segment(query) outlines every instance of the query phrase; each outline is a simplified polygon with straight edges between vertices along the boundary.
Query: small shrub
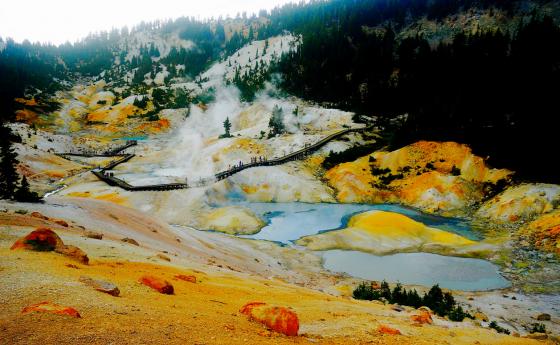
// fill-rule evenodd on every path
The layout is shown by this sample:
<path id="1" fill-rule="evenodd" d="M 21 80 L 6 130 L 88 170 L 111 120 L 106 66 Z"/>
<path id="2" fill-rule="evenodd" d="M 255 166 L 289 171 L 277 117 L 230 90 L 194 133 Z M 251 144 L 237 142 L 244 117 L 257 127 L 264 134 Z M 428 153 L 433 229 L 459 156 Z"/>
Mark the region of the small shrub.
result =
<path id="1" fill-rule="evenodd" d="M 371 170 L 371 174 L 375 176 L 378 175 L 383 175 L 388 174 L 392 171 L 388 168 L 386 168 L 382 169 L 374 166 L 369 170 Z"/>
<path id="2" fill-rule="evenodd" d="M 507 188 L 510 183 L 511 182 L 506 179 L 500 179 L 495 183 L 489 182 L 485 182 L 483 185 L 483 189 L 485 196 L 484 200 L 490 199 L 492 197 L 498 194 Z"/>
<path id="3" fill-rule="evenodd" d="M 405 178 L 403 177 L 405 176 L 401 173 L 394 175 L 393 174 L 389 174 L 384 176 L 380 176 L 379 181 L 380 179 L 381 185 L 389 185 L 392 181 Z"/>
<path id="4" fill-rule="evenodd" d="M 407 166 L 399 168 L 398 172 L 402 174 L 407 173 L 411 171 L 411 167 L 410 166 Z"/>
<path id="5" fill-rule="evenodd" d="M 453 166 L 451 170 L 451 174 L 454 176 L 460 176 L 461 174 L 461 169 L 456 167 L 457 166 Z"/>
<path id="6" fill-rule="evenodd" d="M 376 150 L 377 146 L 371 145 L 365 145 L 363 146 L 355 146 L 341 152 L 333 152 L 332 150 L 322 163 L 322 167 L 326 170 L 330 169 L 338 164 L 346 162 L 353 161 L 360 157 L 370 154 Z M 372 157 L 369 158 L 370 163 L 376 160 Z"/>
<path id="7" fill-rule="evenodd" d="M 529 332 L 532 333 L 546 333 L 546 327 L 544 324 L 540 323 L 533 323 L 531 328 Z"/>
<path id="8" fill-rule="evenodd" d="M 461 306 L 457 306 L 450 311 L 448 315 L 450 321 L 460 322 L 462 321 L 466 318 L 473 318 L 473 316 L 466 312 L 465 312 Z"/>
<path id="9" fill-rule="evenodd" d="M 140 97 L 136 97 L 134 101 L 133 100 L 133 105 L 141 109 L 145 109 L 147 106 L 148 102 L 148 98 L 146 96 L 142 96 Z"/>
<path id="10" fill-rule="evenodd" d="M 499 333 L 510 334 L 510 331 L 500 326 L 495 322 L 497 321 L 491 321 L 489 325 L 490 328 L 494 329 Z"/>

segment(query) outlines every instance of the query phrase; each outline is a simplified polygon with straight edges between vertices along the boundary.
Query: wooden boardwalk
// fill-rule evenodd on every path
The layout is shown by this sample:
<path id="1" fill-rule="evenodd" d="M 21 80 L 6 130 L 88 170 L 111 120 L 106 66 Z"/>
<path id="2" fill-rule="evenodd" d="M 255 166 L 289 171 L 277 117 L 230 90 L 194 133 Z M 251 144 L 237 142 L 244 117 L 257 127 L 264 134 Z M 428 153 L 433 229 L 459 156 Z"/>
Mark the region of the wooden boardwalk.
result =
<path id="1" fill-rule="evenodd" d="M 202 179 L 189 183 L 175 183 L 134 186 L 121 179 L 114 176 L 112 172 L 108 172 L 117 166 L 133 158 L 135 154 L 127 154 L 123 155 L 118 153 L 129 147 L 136 145 L 136 141 L 129 141 L 126 145 L 112 150 L 106 151 L 105 155 L 96 155 L 92 156 L 83 154 L 71 154 L 89 157 L 114 156 L 122 156 L 121 158 L 110 163 L 106 166 L 101 168 L 92 170 L 92 173 L 102 181 L 111 186 L 116 186 L 128 191 L 165 191 L 183 189 L 206 186 L 231 176 L 247 169 L 260 166 L 271 166 L 283 164 L 288 162 L 302 159 L 314 152 L 331 141 L 342 136 L 352 132 L 360 132 L 372 129 L 372 126 L 357 128 L 348 128 L 332 134 L 313 144 L 281 157 L 273 159 L 263 159 L 245 164 L 242 163 L 228 170 L 220 172 L 211 177 Z"/>

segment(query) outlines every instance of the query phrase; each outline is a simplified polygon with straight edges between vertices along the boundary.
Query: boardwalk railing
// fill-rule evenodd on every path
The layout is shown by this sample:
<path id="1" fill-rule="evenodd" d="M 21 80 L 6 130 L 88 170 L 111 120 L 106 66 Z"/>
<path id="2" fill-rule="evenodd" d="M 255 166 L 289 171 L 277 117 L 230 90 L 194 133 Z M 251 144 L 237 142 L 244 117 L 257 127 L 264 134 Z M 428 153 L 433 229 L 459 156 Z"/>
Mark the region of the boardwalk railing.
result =
<path id="1" fill-rule="evenodd" d="M 183 189 L 206 186 L 215 182 L 221 180 L 247 169 L 260 166 L 271 166 L 283 164 L 291 161 L 303 159 L 308 155 L 314 152 L 332 140 L 342 136 L 351 132 L 358 132 L 368 130 L 373 127 L 369 127 L 353 128 L 348 128 L 332 134 L 313 144 L 281 157 L 272 159 L 263 159 L 246 164 L 243 163 L 225 171 L 217 173 L 213 176 L 202 179 L 189 183 L 175 183 L 134 186 L 121 179 L 114 177 L 113 173 L 108 171 L 113 169 L 118 165 L 123 163 L 129 160 L 135 156 L 134 154 L 128 154 L 102 168 L 92 170 L 92 173 L 102 181 L 112 186 L 116 186 L 128 191 L 163 191 Z M 114 156 L 119 152 L 135 144 L 128 143 L 113 154 L 105 156 Z"/>

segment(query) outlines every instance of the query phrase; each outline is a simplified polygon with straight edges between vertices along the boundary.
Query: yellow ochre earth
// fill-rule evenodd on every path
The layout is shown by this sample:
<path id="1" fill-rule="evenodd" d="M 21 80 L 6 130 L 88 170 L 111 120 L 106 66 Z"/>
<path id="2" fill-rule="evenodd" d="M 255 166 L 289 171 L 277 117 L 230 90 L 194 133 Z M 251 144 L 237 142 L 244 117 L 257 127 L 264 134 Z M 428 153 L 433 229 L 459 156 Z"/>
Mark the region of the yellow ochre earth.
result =
<path id="1" fill-rule="evenodd" d="M 307 246 L 309 249 L 316 250 L 343 249 L 350 250 L 357 250 L 378 255 L 384 255 L 399 252 L 427 252 L 466 256 L 478 256 L 492 249 L 492 245 L 474 241 L 453 233 L 427 226 L 401 214 L 382 211 L 368 211 L 352 217 L 345 229 L 332 231 L 320 234 L 303 237 L 296 243 Z"/>

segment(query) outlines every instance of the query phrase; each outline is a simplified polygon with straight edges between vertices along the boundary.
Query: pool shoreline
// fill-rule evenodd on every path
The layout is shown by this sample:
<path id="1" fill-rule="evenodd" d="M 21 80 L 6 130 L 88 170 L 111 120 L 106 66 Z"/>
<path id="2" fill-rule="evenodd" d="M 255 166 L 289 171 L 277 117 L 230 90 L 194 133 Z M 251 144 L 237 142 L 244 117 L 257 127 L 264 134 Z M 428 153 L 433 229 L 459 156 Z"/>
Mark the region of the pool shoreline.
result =
<path id="1" fill-rule="evenodd" d="M 443 255 L 423 252 L 415 253 L 397 253 L 385 255 L 377 255 L 355 250 L 332 249 L 323 251 L 314 251 L 322 260 L 322 267 L 329 271 L 347 274 L 357 279 L 374 280 L 393 282 L 400 282 L 407 285 L 421 285 L 429 286 L 437 284 L 444 288 L 465 291 L 487 291 L 511 287 L 511 283 L 500 274 L 498 266 L 487 260 L 476 258 Z M 426 214 L 418 210 L 396 204 L 348 204 L 326 203 L 302 203 L 298 202 L 280 203 L 248 202 L 244 201 L 213 205 L 214 207 L 233 206 L 246 207 L 266 222 L 265 226 L 257 233 L 250 235 L 235 235 L 240 238 L 273 242 L 281 246 L 288 246 L 301 250 L 309 250 L 293 242 L 302 237 L 340 230 L 346 227 L 350 219 L 357 214 L 372 211 L 382 211 L 398 213 L 431 227 L 463 236 L 475 240 L 481 240 L 481 235 L 472 229 L 468 220 Z M 384 275 L 380 274 L 387 267 L 392 267 Z M 470 277 L 467 281 L 462 277 Z M 398 271 L 399 275 L 391 274 Z"/>

